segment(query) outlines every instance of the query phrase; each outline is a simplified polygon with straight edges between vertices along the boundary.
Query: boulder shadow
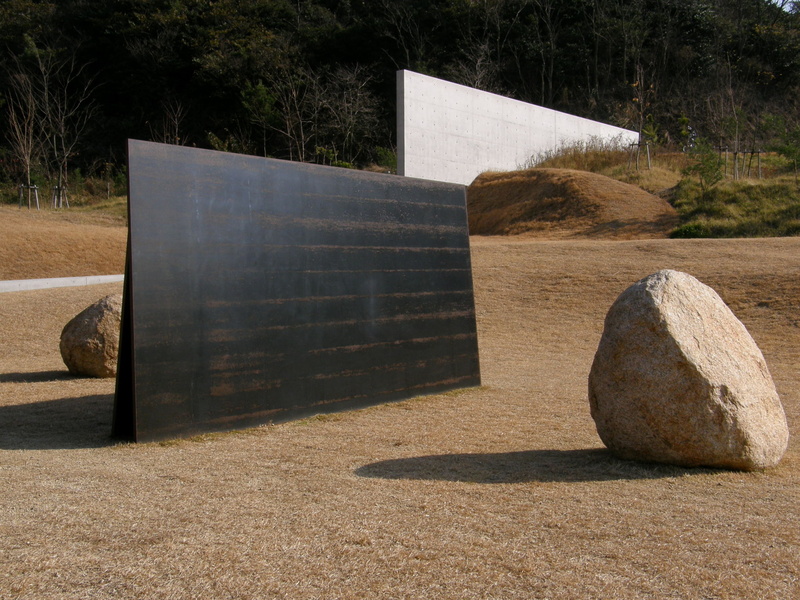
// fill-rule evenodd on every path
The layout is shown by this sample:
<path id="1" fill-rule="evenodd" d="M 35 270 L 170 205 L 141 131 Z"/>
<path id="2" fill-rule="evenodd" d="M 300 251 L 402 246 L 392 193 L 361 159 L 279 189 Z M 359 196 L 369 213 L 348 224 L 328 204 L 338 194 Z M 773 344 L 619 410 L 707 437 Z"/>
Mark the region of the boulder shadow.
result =
<path id="1" fill-rule="evenodd" d="M 109 446 L 116 442 L 110 436 L 114 398 L 113 394 L 103 394 L 14 405 L 0 406 L 0 450 L 44 450 L 97 448 Z"/>
<path id="2" fill-rule="evenodd" d="M 71 380 L 81 378 L 72 374 L 65 370 L 53 370 L 51 371 L 10 373 L 0 374 L 0 383 L 38 383 Z"/>
<path id="3" fill-rule="evenodd" d="M 435 455 L 386 460 L 365 465 L 355 470 L 357 476 L 367 478 L 429 480 L 491 484 L 535 482 L 586 482 L 654 479 L 678 477 L 688 474 L 718 472 L 714 470 L 695 468 L 691 469 L 654 463 L 645 463 L 618 459 L 604 448 L 568 450 L 536 450 L 500 453 Z"/>

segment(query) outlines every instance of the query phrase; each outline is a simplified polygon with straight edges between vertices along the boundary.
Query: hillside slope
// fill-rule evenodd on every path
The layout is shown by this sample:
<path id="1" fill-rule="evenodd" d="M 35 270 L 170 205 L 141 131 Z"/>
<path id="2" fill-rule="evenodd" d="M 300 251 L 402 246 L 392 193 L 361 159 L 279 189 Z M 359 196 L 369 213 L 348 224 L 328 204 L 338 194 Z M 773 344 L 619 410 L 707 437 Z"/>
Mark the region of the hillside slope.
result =
<path id="1" fill-rule="evenodd" d="M 79 215 L 64 211 L 33 211 L 11 207 L 0 207 L 0 280 L 120 274 L 124 272 L 127 236 L 127 227 L 117 224 L 104 224 L 80 222 Z"/>

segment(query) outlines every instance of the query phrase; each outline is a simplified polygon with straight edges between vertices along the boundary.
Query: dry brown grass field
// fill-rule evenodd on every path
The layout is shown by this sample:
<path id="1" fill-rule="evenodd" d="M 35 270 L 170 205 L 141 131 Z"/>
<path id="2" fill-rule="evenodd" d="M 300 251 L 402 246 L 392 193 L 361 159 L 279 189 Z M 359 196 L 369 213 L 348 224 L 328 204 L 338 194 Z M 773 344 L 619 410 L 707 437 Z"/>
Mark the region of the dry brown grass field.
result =
<path id="1" fill-rule="evenodd" d="M 95 215 L 77 211 L 28 210 L 10 206 L 0 206 L 0 280 L 119 274 L 124 272 L 125 252 L 127 229 L 123 221 L 101 215 Z"/>
<path id="2" fill-rule="evenodd" d="M 587 598 L 788 599 L 800 594 L 800 238 L 745 240 L 622 240 L 473 237 L 472 248 L 483 387 L 243 431 L 156 444 L 116 444 L 109 439 L 114 381 L 70 378 L 57 352 L 60 330 L 70 317 L 101 296 L 120 290 L 120 284 L 0 294 L 0 595 L 1 599 L 222 598 L 251 599 L 582 599 Z M 715 288 L 747 326 L 765 354 L 787 413 L 792 439 L 782 463 L 772 470 L 750 473 L 681 468 L 619 461 L 604 451 L 589 414 L 586 379 L 608 307 L 626 286 L 661 268 L 683 269 Z M 33 232 L 43 221 L 32 217 L 29 226 Z"/>

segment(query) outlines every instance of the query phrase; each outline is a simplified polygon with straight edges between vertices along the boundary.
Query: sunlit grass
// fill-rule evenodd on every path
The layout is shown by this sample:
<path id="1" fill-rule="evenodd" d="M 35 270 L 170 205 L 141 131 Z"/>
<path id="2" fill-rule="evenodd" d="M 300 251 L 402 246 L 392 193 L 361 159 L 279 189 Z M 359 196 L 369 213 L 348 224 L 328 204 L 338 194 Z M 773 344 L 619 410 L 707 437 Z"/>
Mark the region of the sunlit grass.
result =
<path id="1" fill-rule="evenodd" d="M 680 226 L 672 233 L 672 237 L 767 237 L 800 235 L 800 186 L 792 165 L 782 156 L 772 153 L 734 158 L 732 153 L 720 154 L 720 168 L 723 174 L 723 180 L 704 192 L 695 178 L 684 175 L 686 168 L 692 164 L 692 156 L 682 152 L 665 152 L 651 147 L 649 162 L 645 148 L 639 149 L 637 169 L 636 148 L 626 148 L 608 143 L 592 142 L 563 148 L 532 158 L 529 166 L 583 170 L 600 174 L 634 185 L 665 198 L 676 208 L 681 220 Z"/>
<path id="2" fill-rule="evenodd" d="M 127 196 L 117 196 L 99 200 L 93 199 L 73 206 L 76 211 L 87 215 L 104 216 L 114 220 L 119 220 L 127 223 L 128 214 L 127 211 Z"/>
<path id="3" fill-rule="evenodd" d="M 682 223 L 673 233 L 672 237 L 767 237 L 800 235 L 800 192 L 791 179 L 781 178 L 772 180 L 725 181 L 702 193 L 694 182 L 685 179 L 678 187 L 673 202 L 681 217 Z"/>

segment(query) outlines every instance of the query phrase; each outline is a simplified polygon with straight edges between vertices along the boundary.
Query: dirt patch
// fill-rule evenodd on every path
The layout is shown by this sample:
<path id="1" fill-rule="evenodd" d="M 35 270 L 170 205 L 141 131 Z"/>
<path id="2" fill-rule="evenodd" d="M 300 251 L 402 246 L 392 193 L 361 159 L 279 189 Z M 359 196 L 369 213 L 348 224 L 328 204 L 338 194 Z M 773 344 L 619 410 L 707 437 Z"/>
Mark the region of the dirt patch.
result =
<path id="1" fill-rule="evenodd" d="M 3 206 L 0 212 L 0 280 L 120 274 L 124 272 L 127 237 L 127 227 L 114 220 L 105 220 L 101 217 L 90 218 L 78 212 L 45 210 L 39 211 Z"/>
<path id="2" fill-rule="evenodd" d="M 605 239 L 632 239 L 665 238 L 678 224 L 678 215 L 668 202 L 637 187 L 597 174 L 578 170 L 544 168 L 502 173 L 485 173 L 478 177 L 468 189 L 469 226 L 471 235 L 525 235 L 531 237 L 555 239 L 587 237 Z"/>
<path id="3" fill-rule="evenodd" d="M 322 598 L 514 599 L 649 598 L 792 598 L 800 596 L 800 380 L 800 238 L 749 240 L 536 241 L 517 238 L 473 238 L 472 245 L 483 387 L 290 423 L 161 444 L 114 445 L 109 439 L 114 381 L 70 378 L 58 354 L 58 335 L 65 322 L 92 301 L 120 289 L 120 284 L 1 294 L 0 309 L 0 598 L 268 598 L 300 600 Z M 751 332 L 763 350 L 787 413 L 792 437 L 787 455 L 776 469 L 756 474 L 680 468 L 618 461 L 604 451 L 589 415 L 586 381 L 606 310 L 629 284 L 664 267 L 687 271 L 718 290 Z"/>

